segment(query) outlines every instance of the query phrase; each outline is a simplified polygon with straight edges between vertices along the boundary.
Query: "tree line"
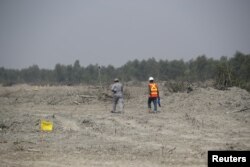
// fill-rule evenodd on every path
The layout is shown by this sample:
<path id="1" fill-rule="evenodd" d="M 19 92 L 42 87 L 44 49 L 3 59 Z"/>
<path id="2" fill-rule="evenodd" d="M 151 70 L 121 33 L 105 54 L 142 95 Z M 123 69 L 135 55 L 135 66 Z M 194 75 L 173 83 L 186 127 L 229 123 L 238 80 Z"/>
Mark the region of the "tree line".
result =
<path id="1" fill-rule="evenodd" d="M 188 61 L 178 60 L 161 60 L 157 61 L 154 57 L 149 59 L 140 61 L 136 59 L 128 62 L 122 66 L 117 68 L 111 65 L 105 66 L 93 65 L 91 64 L 86 67 L 81 66 L 79 60 L 76 60 L 73 65 L 56 64 L 54 69 L 40 69 L 38 65 L 34 65 L 24 69 L 19 70 L 15 69 L 6 69 L 3 67 L 0 68 L 0 83 L 4 85 L 9 85 L 18 83 L 41 84 L 65 84 L 70 85 L 83 83 L 88 84 L 110 83 L 113 79 L 117 77 L 123 82 L 130 81 L 146 81 L 150 75 L 157 79 L 155 80 L 166 81 L 171 80 L 193 82 L 211 80 L 215 80 L 217 85 L 232 86 L 238 86 L 246 89 L 250 92 L 250 54 L 244 54 L 240 52 L 236 52 L 234 56 L 230 58 L 223 56 L 220 59 L 216 60 L 212 58 L 207 58 L 206 55 L 202 55 Z"/>

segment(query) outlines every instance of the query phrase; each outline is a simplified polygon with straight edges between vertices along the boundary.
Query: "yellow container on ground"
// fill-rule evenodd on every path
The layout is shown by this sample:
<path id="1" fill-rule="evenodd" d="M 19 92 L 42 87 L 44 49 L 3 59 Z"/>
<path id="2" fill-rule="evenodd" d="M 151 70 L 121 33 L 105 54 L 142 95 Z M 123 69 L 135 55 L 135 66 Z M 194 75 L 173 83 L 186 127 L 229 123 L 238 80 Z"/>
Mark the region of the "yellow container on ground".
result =
<path id="1" fill-rule="evenodd" d="M 41 130 L 44 131 L 49 131 L 49 132 L 53 130 L 53 122 L 44 120 L 41 120 Z"/>

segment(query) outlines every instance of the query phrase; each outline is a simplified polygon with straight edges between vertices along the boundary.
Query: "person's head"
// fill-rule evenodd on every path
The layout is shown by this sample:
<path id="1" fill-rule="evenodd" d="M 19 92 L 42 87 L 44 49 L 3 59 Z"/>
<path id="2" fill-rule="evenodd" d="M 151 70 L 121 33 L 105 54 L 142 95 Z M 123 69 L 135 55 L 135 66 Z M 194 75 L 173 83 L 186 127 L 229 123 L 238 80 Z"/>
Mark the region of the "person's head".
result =
<path id="1" fill-rule="evenodd" d="M 150 83 L 154 82 L 154 78 L 153 77 L 149 77 L 149 81 Z"/>
<path id="2" fill-rule="evenodd" d="M 119 82 L 119 80 L 120 79 L 116 78 L 115 77 L 114 82 Z"/>

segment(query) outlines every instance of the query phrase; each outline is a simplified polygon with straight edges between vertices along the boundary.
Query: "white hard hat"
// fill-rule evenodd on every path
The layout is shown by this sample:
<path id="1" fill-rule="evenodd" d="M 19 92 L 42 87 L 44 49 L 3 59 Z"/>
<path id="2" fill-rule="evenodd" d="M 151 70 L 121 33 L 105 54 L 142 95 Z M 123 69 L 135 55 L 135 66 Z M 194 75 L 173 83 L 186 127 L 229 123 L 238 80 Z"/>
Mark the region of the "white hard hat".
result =
<path id="1" fill-rule="evenodd" d="M 149 77 L 149 81 L 153 81 L 155 79 L 153 77 Z"/>

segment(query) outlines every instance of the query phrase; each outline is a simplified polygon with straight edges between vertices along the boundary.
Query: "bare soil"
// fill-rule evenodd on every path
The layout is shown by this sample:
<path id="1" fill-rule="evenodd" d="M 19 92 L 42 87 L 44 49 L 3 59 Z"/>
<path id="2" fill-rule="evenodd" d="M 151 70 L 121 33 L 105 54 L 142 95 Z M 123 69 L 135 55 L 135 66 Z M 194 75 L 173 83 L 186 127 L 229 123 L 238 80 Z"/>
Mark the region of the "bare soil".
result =
<path id="1" fill-rule="evenodd" d="M 175 167 L 192 166 L 207 167 L 207 150 L 250 150 L 250 94 L 246 91 L 235 87 L 222 91 L 211 88 L 195 88 L 191 93 L 170 93 L 166 87 L 160 85 L 161 100 L 162 106 L 158 114 L 151 114 L 147 112 L 147 89 L 145 85 L 137 86 L 125 86 L 126 93 L 124 114 L 117 114 L 109 113 L 112 107 L 111 100 L 108 95 L 109 91 L 104 91 L 94 86 L 42 86 L 17 85 L 10 87 L 0 87 L 0 164 L 4 167 L 24 167 L 28 166 L 37 167 L 43 166 L 56 167 L 72 166 L 76 167 L 89 166 L 94 167 L 98 166 L 125 167 L 133 166 L 142 167 L 162 166 Z M 40 127 L 40 122 L 43 118 L 53 122 L 54 128 L 52 132 L 41 132 Z"/>

